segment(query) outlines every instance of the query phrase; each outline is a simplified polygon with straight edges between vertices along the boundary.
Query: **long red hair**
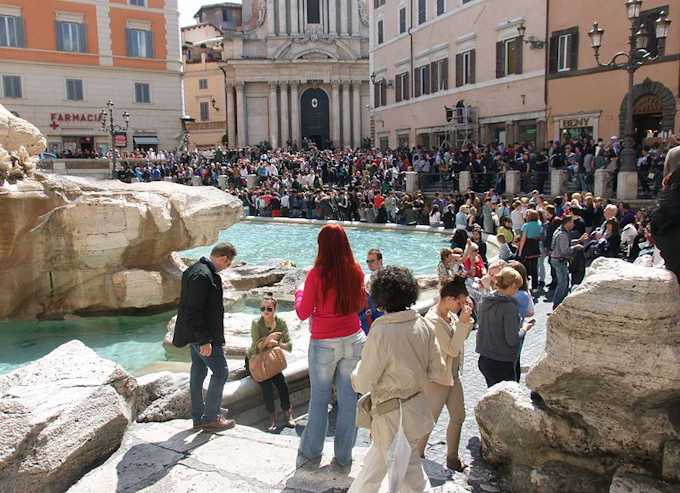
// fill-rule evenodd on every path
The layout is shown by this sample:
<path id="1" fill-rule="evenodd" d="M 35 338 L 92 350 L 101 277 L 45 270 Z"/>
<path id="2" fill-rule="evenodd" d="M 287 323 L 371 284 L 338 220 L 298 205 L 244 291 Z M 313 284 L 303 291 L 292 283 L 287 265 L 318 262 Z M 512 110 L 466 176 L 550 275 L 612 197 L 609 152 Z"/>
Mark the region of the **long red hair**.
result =
<path id="1" fill-rule="evenodd" d="M 324 298 L 329 289 L 334 289 L 336 293 L 336 314 L 345 315 L 356 312 L 365 305 L 365 291 L 363 287 L 363 271 L 355 260 L 347 237 L 342 227 L 338 224 L 327 224 L 320 230 L 318 237 L 318 252 L 314 266 L 319 269 L 322 282 L 322 289 Z"/>

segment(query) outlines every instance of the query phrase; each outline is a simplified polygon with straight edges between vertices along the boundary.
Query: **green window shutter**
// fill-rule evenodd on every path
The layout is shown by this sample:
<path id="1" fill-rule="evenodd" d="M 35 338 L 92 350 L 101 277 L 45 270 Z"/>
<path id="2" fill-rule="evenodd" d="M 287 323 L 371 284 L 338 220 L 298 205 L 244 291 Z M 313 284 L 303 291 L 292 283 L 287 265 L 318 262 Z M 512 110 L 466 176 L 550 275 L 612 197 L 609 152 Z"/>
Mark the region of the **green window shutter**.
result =
<path id="1" fill-rule="evenodd" d="M 26 47 L 25 36 L 25 21 L 23 17 L 17 17 L 13 20 L 15 20 L 15 25 L 17 41 L 17 47 Z"/>
<path id="2" fill-rule="evenodd" d="M 570 71 L 575 71 L 578 67 L 578 59 L 579 41 L 579 37 L 578 28 L 576 28 L 571 34 L 569 38 L 569 65 Z"/>
<path id="3" fill-rule="evenodd" d="M 146 41 L 146 55 L 145 53 L 146 58 L 154 58 L 153 32 L 151 31 L 145 31 Z"/>
<path id="4" fill-rule="evenodd" d="M 464 58 L 463 54 L 457 54 L 455 59 L 456 67 L 456 76 L 455 74 L 456 82 L 456 87 L 461 87 L 463 84 Z"/>
<path id="5" fill-rule="evenodd" d="M 134 40 L 134 35 L 135 33 L 130 29 L 126 29 L 126 55 L 129 57 L 135 56 L 134 44 L 135 38 Z"/>
<path id="6" fill-rule="evenodd" d="M 505 76 L 505 43 L 502 41 L 496 43 L 496 78 L 501 78 Z"/>
<path id="7" fill-rule="evenodd" d="M 79 42 L 79 52 L 86 53 L 88 52 L 87 28 L 87 26 L 83 22 L 82 24 L 78 24 Z"/>
<path id="8" fill-rule="evenodd" d="M 470 66 L 469 83 L 474 84 L 476 81 L 476 50 L 474 49 L 470 51 Z"/>
<path id="9" fill-rule="evenodd" d="M 64 51 L 63 37 L 62 26 L 62 22 L 56 21 L 55 22 L 56 46 L 58 51 Z"/>

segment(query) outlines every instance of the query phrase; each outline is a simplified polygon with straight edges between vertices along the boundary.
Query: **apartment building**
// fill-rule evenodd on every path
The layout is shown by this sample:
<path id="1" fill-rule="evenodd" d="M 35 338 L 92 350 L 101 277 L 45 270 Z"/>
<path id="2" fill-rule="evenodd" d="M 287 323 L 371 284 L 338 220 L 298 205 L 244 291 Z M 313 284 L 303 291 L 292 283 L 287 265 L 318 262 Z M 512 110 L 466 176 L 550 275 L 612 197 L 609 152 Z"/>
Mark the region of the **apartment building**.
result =
<path id="1" fill-rule="evenodd" d="M 545 105 L 545 70 L 547 45 L 545 41 L 546 3 L 532 0 L 397 0 L 371 0 L 370 17 L 370 77 L 373 83 L 371 98 L 373 134 L 376 144 L 382 147 L 413 147 L 437 148 L 444 144 L 459 145 L 465 142 L 497 143 L 512 144 L 518 142 L 544 143 L 546 126 Z"/>
<path id="2" fill-rule="evenodd" d="M 36 125 L 47 138 L 49 151 L 76 150 L 106 152 L 110 145 L 110 135 L 101 128 L 99 111 L 110 100 L 115 104 L 114 121 L 124 125 L 121 115 L 125 110 L 131 115 L 127 132 L 121 132 L 115 143 L 122 151 L 137 147 L 176 149 L 181 137 L 182 82 L 177 0 L 0 0 L 0 104 Z"/>
<path id="3" fill-rule="evenodd" d="M 550 139 L 578 138 L 586 135 L 607 140 L 612 136 L 623 137 L 627 111 L 625 105 L 628 92 L 628 76 L 627 71 L 598 66 L 588 34 L 593 28 L 593 22 L 597 20 L 604 33 L 600 50 L 600 62 L 607 64 L 616 52 L 627 51 L 631 27 L 624 0 L 614 0 L 606 2 L 591 2 L 587 0 L 572 0 L 568 3 L 548 0 L 548 33 L 550 45 L 547 79 L 547 95 L 548 135 Z M 647 48 L 656 60 L 639 68 L 635 74 L 633 90 L 633 116 L 635 140 L 638 145 L 649 135 L 656 137 L 678 132 L 680 128 L 680 29 L 680 6 L 667 0 L 643 0 L 635 31 L 644 26 L 649 36 Z M 672 20 L 667 39 L 661 43 L 656 37 L 656 21 L 662 13 Z M 625 61 L 620 56 L 618 62 Z"/>

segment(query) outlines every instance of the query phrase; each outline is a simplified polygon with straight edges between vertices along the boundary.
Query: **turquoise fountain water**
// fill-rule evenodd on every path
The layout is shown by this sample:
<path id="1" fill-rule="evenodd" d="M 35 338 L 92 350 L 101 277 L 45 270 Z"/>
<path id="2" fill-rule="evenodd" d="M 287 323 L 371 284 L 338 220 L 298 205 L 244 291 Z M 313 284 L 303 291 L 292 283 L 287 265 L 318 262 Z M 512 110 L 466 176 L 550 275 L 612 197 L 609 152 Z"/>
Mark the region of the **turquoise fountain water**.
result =
<path id="1" fill-rule="evenodd" d="M 168 321 L 177 313 L 172 311 L 149 316 L 75 318 L 62 321 L 0 321 L 0 373 L 6 373 L 43 356 L 60 345 L 72 339 L 79 339 L 103 357 L 117 362 L 127 370 L 134 373 L 153 362 L 167 359 L 162 343 Z M 256 262 L 274 258 L 287 258 L 300 267 L 313 265 L 317 249 L 316 239 L 320 226 L 293 225 L 241 222 L 219 233 L 219 241 L 231 241 L 239 251 L 237 261 Z M 424 233 L 348 228 L 346 230 L 356 258 L 366 271 L 365 254 L 371 248 L 380 248 L 387 264 L 397 264 L 409 267 L 417 274 L 434 274 L 439 257 L 439 250 L 448 245 L 448 236 Z M 259 300 L 245 300 L 235 305 L 231 310 L 259 316 Z M 180 255 L 195 258 L 209 254 L 211 245 L 183 252 Z M 293 310 L 290 304 L 281 304 L 280 311 Z"/>

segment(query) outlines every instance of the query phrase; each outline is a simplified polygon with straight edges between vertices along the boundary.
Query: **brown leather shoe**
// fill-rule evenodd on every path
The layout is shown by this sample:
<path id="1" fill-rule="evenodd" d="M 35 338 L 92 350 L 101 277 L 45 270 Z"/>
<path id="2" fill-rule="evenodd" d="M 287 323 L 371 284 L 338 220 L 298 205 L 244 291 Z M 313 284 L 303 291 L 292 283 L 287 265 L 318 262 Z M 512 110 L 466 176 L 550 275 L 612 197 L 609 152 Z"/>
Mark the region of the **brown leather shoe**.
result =
<path id="1" fill-rule="evenodd" d="M 236 424 L 234 420 L 218 417 L 215 421 L 208 423 L 202 424 L 201 427 L 203 431 L 210 432 L 215 432 L 224 431 L 233 428 Z"/>

